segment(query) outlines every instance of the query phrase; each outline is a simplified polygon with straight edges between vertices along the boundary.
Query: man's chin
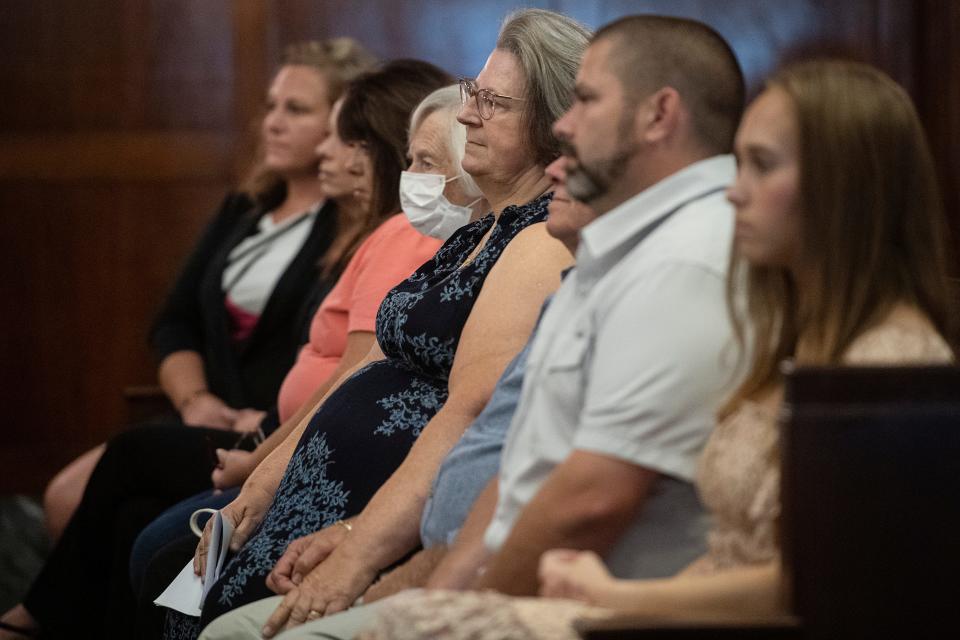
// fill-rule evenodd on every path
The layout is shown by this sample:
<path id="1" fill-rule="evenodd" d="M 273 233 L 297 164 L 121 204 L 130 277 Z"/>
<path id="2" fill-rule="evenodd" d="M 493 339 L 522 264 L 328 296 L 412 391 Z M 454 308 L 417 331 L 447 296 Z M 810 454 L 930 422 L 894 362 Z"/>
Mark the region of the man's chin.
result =
<path id="1" fill-rule="evenodd" d="M 570 197 L 581 202 L 589 204 L 590 202 L 603 195 L 604 190 L 593 180 L 581 172 L 567 175 L 566 190 Z"/>

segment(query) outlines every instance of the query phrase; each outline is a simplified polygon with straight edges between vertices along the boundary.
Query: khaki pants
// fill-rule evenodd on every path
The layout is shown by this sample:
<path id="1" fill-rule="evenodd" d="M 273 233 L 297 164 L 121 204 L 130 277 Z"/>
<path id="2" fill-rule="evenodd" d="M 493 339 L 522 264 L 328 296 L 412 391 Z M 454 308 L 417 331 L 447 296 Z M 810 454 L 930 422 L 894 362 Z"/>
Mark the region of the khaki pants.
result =
<path id="1" fill-rule="evenodd" d="M 261 639 L 261 629 L 283 599 L 280 595 L 255 602 L 237 609 L 214 620 L 201 634 L 200 640 L 229 640 L 245 638 Z M 381 601 L 367 605 L 361 605 L 333 615 L 307 623 L 278 635 L 277 639 L 290 640 L 311 638 L 349 640 L 374 621 Z"/>

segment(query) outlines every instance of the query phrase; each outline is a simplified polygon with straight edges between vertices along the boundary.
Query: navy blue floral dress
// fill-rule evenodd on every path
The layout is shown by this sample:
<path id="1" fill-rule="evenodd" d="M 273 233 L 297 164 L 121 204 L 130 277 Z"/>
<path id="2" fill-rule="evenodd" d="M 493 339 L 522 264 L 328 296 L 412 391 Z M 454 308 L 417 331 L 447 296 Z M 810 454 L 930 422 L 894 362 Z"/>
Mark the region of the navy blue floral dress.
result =
<path id="1" fill-rule="evenodd" d="M 439 250 L 434 257 L 388 294 L 379 309 L 376 326 L 377 339 L 386 357 L 359 370 L 331 395 L 310 421 L 292 457 L 271 507 L 257 531 L 227 566 L 207 597 L 199 627 L 196 619 L 169 613 L 165 637 L 171 639 L 195 637 L 200 629 L 215 618 L 239 606 L 273 595 L 265 586 L 266 577 L 291 541 L 359 513 L 376 491 L 398 467 L 427 422 L 437 413 L 447 399 L 447 383 L 460 335 L 487 275 L 509 242 L 526 226 L 545 220 L 550 193 L 525 205 L 506 207 L 497 221 L 490 214 L 458 230 Z M 488 242 L 470 263 L 463 264 L 493 225 Z"/>

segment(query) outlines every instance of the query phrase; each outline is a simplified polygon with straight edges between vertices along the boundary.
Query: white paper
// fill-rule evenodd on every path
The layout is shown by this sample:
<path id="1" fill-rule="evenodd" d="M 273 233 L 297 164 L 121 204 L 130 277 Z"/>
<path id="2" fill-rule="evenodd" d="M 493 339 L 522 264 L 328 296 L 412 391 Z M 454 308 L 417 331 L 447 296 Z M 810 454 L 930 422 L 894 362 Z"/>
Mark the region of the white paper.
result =
<path id="1" fill-rule="evenodd" d="M 211 544 L 207 551 L 205 577 L 201 597 L 201 606 L 209 591 L 220 575 L 224 565 L 229 548 L 229 544 L 233 531 L 232 523 L 228 520 L 224 520 L 219 510 L 213 517 L 214 519 L 212 527 Z"/>
<path id="2" fill-rule="evenodd" d="M 201 601 L 204 586 L 199 576 L 194 573 L 192 558 L 173 581 L 154 602 L 154 604 L 175 610 L 190 616 L 199 617 L 201 613 Z"/>
<path id="3" fill-rule="evenodd" d="M 192 558 L 174 580 L 154 602 L 154 604 L 172 609 L 190 616 L 200 617 L 202 605 L 210 589 L 219 577 L 225 564 L 233 531 L 232 521 L 224 520 L 219 510 L 213 517 L 210 547 L 207 550 L 205 576 L 203 582 L 194 572 Z"/>

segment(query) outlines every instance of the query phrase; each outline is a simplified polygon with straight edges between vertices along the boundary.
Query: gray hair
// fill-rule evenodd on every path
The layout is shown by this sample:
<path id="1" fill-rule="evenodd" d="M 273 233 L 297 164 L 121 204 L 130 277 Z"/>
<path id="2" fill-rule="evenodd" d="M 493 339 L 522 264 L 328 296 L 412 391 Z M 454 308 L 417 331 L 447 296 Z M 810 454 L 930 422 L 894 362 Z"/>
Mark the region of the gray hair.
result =
<path id="1" fill-rule="evenodd" d="M 452 85 L 435 90 L 431 93 L 416 107 L 411 116 L 408 139 L 411 139 L 426 118 L 436 112 L 442 114 L 448 125 L 446 141 L 452 162 L 460 179 L 462 189 L 467 196 L 473 198 L 481 197 L 482 193 L 474 180 L 461 166 L 465 151 L 466 137 L 466 127 L 457 121 L 457 115 L 461 107 L 460 89 L 458 85 Z"/>
<path id="2" fill-rule="evenodd" d="M 552 131 L 552 124 L 570 108 L 577 70 L 591 37 L 590 29 L 570 18 L 558 13 L 542 9 L 522 9 L 512 13 L 505 18 L 495 47 L 515 55 L 518 60 L 525 79 L 523 127 L 537 162 L 545 166 L 560 155 L 560 146 Z"/>

